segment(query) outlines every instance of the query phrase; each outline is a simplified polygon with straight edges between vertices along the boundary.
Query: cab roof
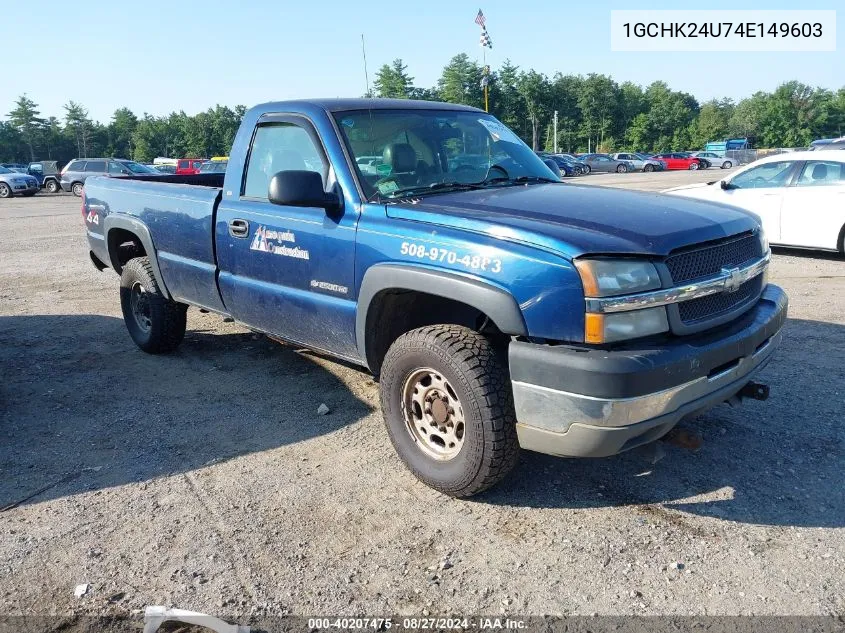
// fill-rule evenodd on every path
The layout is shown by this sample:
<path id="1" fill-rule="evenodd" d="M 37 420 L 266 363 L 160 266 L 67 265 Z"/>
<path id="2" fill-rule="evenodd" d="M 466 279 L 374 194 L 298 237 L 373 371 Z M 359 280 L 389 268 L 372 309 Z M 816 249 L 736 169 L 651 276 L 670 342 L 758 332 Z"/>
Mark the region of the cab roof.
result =
<path id="1" fill-rule="evenodd" d="M 288 105 L 308 105 L 320 107 L 328 112 L 337 112 L 357 110 L 376 110 L 387 109 L 446 110 L 480 112 L 484 111 L 474 107 L 457 104 L 433 101 L 402 99 L 370 98 L 327 98 L 323 99 L 312 99 L 294 100 L 268 103 L 262 105 L 283 109 Z"/>

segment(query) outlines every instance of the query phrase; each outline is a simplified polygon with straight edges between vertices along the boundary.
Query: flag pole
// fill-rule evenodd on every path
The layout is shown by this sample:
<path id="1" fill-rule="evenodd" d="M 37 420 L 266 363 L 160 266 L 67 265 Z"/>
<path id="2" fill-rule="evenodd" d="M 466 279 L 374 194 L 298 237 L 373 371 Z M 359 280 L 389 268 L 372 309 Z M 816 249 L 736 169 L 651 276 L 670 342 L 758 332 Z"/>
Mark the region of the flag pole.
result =
<path id="1" fill-rule="evenodd" d="M 488 82 L 485 82 L 484 87 L 485 112 L 489 112 L 488 101 Z M 483 68 L 485 75 L 487 74 L 486 55 L 486 47 L 482 47 L 483 49 Z"/>

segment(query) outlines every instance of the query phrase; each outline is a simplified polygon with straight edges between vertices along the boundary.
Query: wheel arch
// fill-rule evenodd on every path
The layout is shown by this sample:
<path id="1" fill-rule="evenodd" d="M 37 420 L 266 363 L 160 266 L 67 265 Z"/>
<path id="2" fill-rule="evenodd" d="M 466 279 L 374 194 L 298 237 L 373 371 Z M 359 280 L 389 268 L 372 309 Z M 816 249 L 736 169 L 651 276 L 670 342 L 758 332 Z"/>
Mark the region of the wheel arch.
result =
<path id="1" fill-rule="evenodd" d="M 133 256 L 143 255 L 147 256 L 159 287 L 166 298 L 171 298 L 159 266 L 153 241 L 149 230 L 144 223 L 133 217 L 116 214 L 110 214 L 104 218 L 103 227 L 111 267 L 120 275 L 127 260 L 126 251 L 120 247 L 128 242 L 132 242 L 141 251 Z"/>
<path id="2" fill-rule="evenodd" d="M 482 323 L 488 319 L 497 331 L 507 335 L 526 336 L 527 330 L 520 308 L 513 296 L 504 290 L 483 281 L 444 271 L 397 264 L 378 264 L 371 267 L 364 276 L 358 295 L 358 309 L 356 317 L 356 340 L 360 356 L 373 373 L 378 373 L 385 354 L 391 343 L 401 334 L 417 327 L 447 322 L 472 326 L 468 321 L 481 317 Z M 424 312 L 414 312 L 412 308 L 420 301 L 426 301 Z"/>

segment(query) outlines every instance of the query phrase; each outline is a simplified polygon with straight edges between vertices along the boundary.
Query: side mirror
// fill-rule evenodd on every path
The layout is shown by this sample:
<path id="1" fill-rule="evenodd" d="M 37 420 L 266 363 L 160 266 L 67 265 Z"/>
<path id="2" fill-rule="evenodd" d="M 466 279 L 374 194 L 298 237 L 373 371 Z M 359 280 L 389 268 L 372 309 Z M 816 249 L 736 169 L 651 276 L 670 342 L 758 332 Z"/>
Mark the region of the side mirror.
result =
<path id="1" fill-rule="evenodd" d="M 721 180 L 720 182 L 720 186 L 722 190 L 727 190 L 734 189 L 735 187 L 725 180 Z"/>
<path id="2" fill-rule="evenodd" d="M 561 172 L 559 167 L 554 160 L 546 158 L 548 159 L 543 159 L 543 161 L 548 168 L 559 178 L 561 178 Z"/>
<path id="3" fill-rule="evenodd" d="M 268 199 L 271 203 L 284 206 L 307 207 L 319 207 L 328 211 L 338 209 L 340 205 L 340 200 L 336 193 L 325 193 L 321 175 L 317 172 L 305 170 L 287 170 L 276 173 L 271 179 L 268 190 Z"/>

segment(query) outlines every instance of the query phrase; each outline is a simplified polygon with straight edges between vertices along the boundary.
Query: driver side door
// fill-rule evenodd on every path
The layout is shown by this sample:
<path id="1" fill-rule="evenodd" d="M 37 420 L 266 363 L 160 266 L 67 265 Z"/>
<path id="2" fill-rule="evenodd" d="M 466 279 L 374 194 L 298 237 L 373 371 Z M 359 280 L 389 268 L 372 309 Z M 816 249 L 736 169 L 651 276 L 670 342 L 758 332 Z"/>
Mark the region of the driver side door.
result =
<path id="1" fill-rule="evenodd" d="M 315 171 L 321 174 L 325 191 L 338 188 L 332 168 L 318 133 L 310 121 L 299 115 L 270 115 L 262 118 L 254 132 L 241 189 L 223 198 L 218 209 L 215 230 L 220 293 L 228 312 L 243 323 L 286 340 L 349 357 L 357 357 L 355 341 L 354 260 L 358 212 L 349 205 L 331 213 L 322 208 L 281 205 L 268 201 L 268 187 L 273 174 L 287 170 Z"/>

